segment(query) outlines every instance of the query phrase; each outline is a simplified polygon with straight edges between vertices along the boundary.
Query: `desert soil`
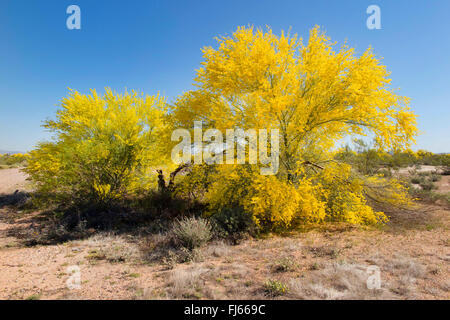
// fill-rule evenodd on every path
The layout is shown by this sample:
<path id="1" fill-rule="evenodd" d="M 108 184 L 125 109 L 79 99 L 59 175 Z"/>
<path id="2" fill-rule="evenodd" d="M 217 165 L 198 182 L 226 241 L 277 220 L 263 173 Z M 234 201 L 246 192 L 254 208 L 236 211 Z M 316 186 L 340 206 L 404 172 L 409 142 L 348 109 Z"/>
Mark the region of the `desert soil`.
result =
<path id="1" fill-rule="evenodd" d="M 176 263 L 171 265 L 161 262 L 148 261 L 143 258 L 143 244 L 148 242 L 146 252 L 151 251 L 151 239 L 141 239 L 128 235 L 97 234 L 83 240 L 69 241 L 53 245 L 39 245 L 27 246 L 20 235 L 32 229 L 40 213 L 15 212 L 10 208 L 0 206 L 0 299 L 165 299 L 169 298 L 218 299 L 450 299 L 449 263 L 450 259 L 449 210 L 436 206 L 420 206 L 413 212 L 399 212 L 392 215 L 390 224 L 377 228 L 366 228 L 344 225 L 334 225 L 291 234 L 285 237 L 273 236 L 263 239 L 248 239 L 234 246 L 218 242 L 212 243 L 202 249 L 199 257 L 188 263 Z M 0 193 L 9 193 L 26 186 L 25 176 L 16 169 L 0 170 Z M 373 270 L 379 270 L 381 285 L 378 289 L 368 288 L 367 282 Z M 81 283 L 79 288 L 69 288 L 66 282 L 73 283 L 74 275 L 70 272 L 75 268 L 79 268 Z M 287 288 L 277 293 L 265 285 L 269 279 Z M 118 252 L 129 257 L 121 262 L 110 262 L 107 256 Z M 106 257 L 98 258 L 98 252 L 106 252 Z"/>
<path id="2" fill-rule="evenodd" d="M 10 169 L 4 169 L 0 170 L 0 194 L 6 194 L 11 193 L 18 189 L 23 189 L 26 182 L 26 173 L 21 172 L 19 168 L 14 168 Z"/>

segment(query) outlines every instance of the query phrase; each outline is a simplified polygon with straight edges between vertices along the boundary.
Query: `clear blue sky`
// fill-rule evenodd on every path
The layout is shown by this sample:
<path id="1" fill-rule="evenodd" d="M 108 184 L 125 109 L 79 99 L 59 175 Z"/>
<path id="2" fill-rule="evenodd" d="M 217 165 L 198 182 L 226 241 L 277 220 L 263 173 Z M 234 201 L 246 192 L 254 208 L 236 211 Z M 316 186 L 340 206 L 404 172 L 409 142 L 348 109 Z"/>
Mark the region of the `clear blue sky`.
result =
<path id="1" fill-rule="evenodd" d="M 171 99 L 192 87 L 192 80 L 202 59 L 200 47 L 214 44 L 213 36 L 231 34 L 238 26 L 251 24 L 255 26 L 271 26 L 276 33 L 289 29 L 307 38 L 308 30 L 317 24 L 323 27 L 331 38 L 341 43 L 346 39 L 360 54 L 371 44 L 376 54 L 384 59 L 384 63 L 392 73 L 393 87 L 400 88 L 400 93 L 412 98 L 411 108 L 419 115 L 419 128 L 423 132 L 415 149 L 422 148 L 435 152 L 450 152 L 450 0 L 435 1 L 325 0 L 293 1 L 237 0 L 172 1 L 76 0 L 66 1 L 0 0 L 0 150 L 29 150 L 40 140 L 48 139 L 49 135 L 40 126 L 43 119 L 53 117 L 61 98 L 67 95 L 67 87 L 86 93 L 91 87 L 102 91 L 105 86 L 122 92 L 125 88 L 139 90 L 149 94 L 160 92 Z M 67 30 L 66 25 L 66 7 L 76 3 L 81 9 L 82 30 Z M 372 3 L 381 7 L 382 30 L 368 30 L 366 26 L 366 9 Z"/>

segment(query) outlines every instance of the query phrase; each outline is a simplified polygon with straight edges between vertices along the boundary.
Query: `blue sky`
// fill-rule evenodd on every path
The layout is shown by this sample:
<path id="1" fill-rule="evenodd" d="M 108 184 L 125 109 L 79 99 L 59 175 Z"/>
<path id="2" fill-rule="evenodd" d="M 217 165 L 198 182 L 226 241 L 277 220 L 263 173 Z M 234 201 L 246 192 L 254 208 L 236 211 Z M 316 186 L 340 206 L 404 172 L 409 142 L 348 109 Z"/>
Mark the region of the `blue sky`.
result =
<path id="1" fill-rule="evenodd" d="M 400 93 L 412 98 L 411 107 L 419 117 L 419 128 L 422 132 L 416 147 L 436 152 L 450 152 L 450 8 L 450 1 L 350 0 L 332 1 L 317 0 L 313 1 L 219 0 L 202 1 L 74 0 L 68 1 L 0 0 L 0 150 L 30 150 L 39 141 L 51 138 L 41 126 L 42 120 L 53 117 L 61 98 L 67 95 L 68 87 L 87 94 L 91 87 L 103 92 L 104 86 L 117 90 L 134 89 L 150 94 L 162 92 L 170 101 L 177 95 L 191 88 L 194 75 L 202 60 L 200 47 L 215 44 L 214 36 L 231 34 L 240 25 L 271 26 L 276 33 L 290 28 L 301 36 L 307 37 L 308 31 L 316 24 L 322 26 L 332 39 L 341 43 L 346 39 L 360 54 L 370 45 L 392 73 L 392 86 L 400 89 Z M 76 3 L 81 9 L 81 30 L 68 30 L 66 26 L 66 7 Z M 366 26 L 366 9 L 371 3 L 381 7 L 381 30 L 369 30 Z"/>

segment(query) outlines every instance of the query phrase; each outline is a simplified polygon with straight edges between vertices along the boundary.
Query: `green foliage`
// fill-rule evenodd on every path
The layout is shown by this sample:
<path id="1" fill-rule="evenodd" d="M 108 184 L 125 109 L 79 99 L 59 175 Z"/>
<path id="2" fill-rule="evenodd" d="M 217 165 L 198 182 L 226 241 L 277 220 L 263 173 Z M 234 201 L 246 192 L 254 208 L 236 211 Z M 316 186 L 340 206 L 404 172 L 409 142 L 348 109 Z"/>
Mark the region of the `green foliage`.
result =
<path id="1" fill-rule="evenodd" d="M 232 208 L 223 208 L 218 212 L 211 217 L 217 234 L 222 237 L 242 237 L 248 234 L 255 234 L 256 230 L 256 226 L 252 218 L 251 214 L 240 207 L 236 207 Z"/>
<path id="2" fill-rule="evenodd" d="M 450 206 L 450 194 L 444 194 L 436 192 L 433 189 L 429 190 L 421 189 L 417 189 L 410 187 L 409 191 L 412 197 L 419 200 L 424 202 L 436 204 L 439 203 L 446 206 Z"/>
<path id="3" fill-rule="evenodd" d="M 27 297 L 25 300 L 40 300 L 41 296 L 41 294 L 34 294 L 32 295 Z"/>
<path id="4" fill-rule="evenodd" d="M 436 188 L 433 183 L 432 181 L 425 181 L 421 183 L 420 184 L 421 188 L 424 190 L 429 191 Z"/>
<path id="5" fill-rule="evenodd" d="M 412 174 L 410 178 L 410 183 L 417 185 L 419 185 L 422 190 L 429 191 L 435 189 L 437 187 L 433 184 L 441 179 L 440 175 L 433 172 L 423 172 L 411 171 Z"/>
<path id="6" fill-rule="evenodd" d="M 421 182 L 422 180 L 423 182 L 423 178 L 421 178 L 417 176 L 412 176 L 410 180 L 412 184 L 420 184 Z"/>

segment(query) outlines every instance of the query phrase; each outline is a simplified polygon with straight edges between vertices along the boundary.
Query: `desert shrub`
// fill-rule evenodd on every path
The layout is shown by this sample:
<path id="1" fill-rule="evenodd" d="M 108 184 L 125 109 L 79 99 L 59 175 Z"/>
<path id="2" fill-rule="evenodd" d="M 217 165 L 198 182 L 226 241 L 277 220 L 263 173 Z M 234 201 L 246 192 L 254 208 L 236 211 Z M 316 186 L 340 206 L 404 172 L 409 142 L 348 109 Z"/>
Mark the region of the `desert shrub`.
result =
<path id="1" fill-rule="evenodd" d="M 424 150 L 418 150 L 416 154 L 418 159 L 418 163 L 425 165 L 444 166 L 448 166 L 450 163 L 450 154 L 435 154 L 431 152 Z"/>
<path id="2" fill-rule="evenodd" d="M 430 178 L 432 182 L 436 182 L 440 180 L 441 179 L 441 175 L 440 175 L 436 173 L 432 173 L 430 177 Z"/>
<path id="3" fill-rule="evenodd" d="M 433 183 L 432 181 L 426 180 L 421 182 L 419 183 L 421 184 L 419 184 L 422 189 L 426 191 L 429 191 L 436 188 Z"/>
<path id="4" fill-rule="evenodd" d="M 200 248 L 189 249 L 185 247 L 179 248 L 171 248 L 165 252 L 165 255 L 160 259 L 163 265 L 169 270 L 174 268 L 178 263 L 199 262 L 203 261 L 204 257 L 203 253 Z"/>
<path id="5" fill-rule="evenodd" d="M 200 247 L 207 243 L 212 237 L 212 229 L 209 221 L 203 218 L 198 218 L 194 217 L 186 218 L 186 217 L 175 221 L 172 228 L 172 232 L 174 237 L 175 242 L 188 249 L 192 250 L 196 248 Z"/>
<path id="6" fill-rule="evenodd" d="M 43 195 L 51 195 L 48 199 L 54 199 L 60 203 L 72 203 L 77 200 L 105 204 L 133 193 L 140 188 L 147 187 L 152 183 L 151 166 L 164 161 L 161 151 L 163 147 L 159 144 L 160 136 L 164 135 L 165 101 L 160 95 L 143 97 L 135 92 L 118 94 L 108 89 L 102 97 L 94 89 L 90 95 L 82 95 L 75 91 L 71 91 L 68 97 L 63 99 L 55 120 L 46 121 L 44 127 L 54 134 L 54 141 L 42 143 L 30 153 L 29 164 L 25 171 L 31 176 L 37 187 L 37 192 Z"/>
<path id="7" fill-rule="evenodd" d="M 277 272 L 287 272 L 295 270 L 295 269 L 297 266 L 297 265 L 294 259 L 290 257 L 285 257 L 281 259 L 274 265 L 274 270 Z"/>
<path id="8" fill-rule="evenodd" d="M 419 185 L 422 190 L 429 191 L 435 189 L 437 187 L 433 184 L 441 179 L 440 175 L 434 172 L 420 172 L 412 171 L 412 175 L 409 180 L 413 184 Z"/>
<path id="9" fill-rule="evenodd" d="M 421 188 L 419 189 L 414 188 L 410 187 L 409 192 L 412 198 L 425 202 L 430 203 L 437 204 L 441 204 L 446 206 L 450 206 L 450 196 L 449 194 L 445 194 L 439 193 L 433 190 L 433 188 L 429 190 L 425 190 Z"/>
<path id="10" fill-rule="evenodd" d="M 220 237 L 224 237 L 225 238 L 229 237 L 238 238 L 243 237 L 247 234 L 254 235 L 256 231 L 255 224 L 250 213 L 239 207 L 230 208 L 222 208 L 219 212 L 215 213 L 211 218 L 216 234 Z"/>
<path id="11" fill-rule="evenodd" d="M 353 148 L 347 144 L 335 153 L 335 159 L 351 164 L 361 172 L 364 173 L 373 173 L 377 172 L 381 173 L 386 168 L 398 169 L 399 168 L 413 166 L 418 168 L 422 165 L 430 165 L 434 166 L 445 167 L 450 164 L 450 154 L 436 154 L 428 151 L 422 150 L 415 152 L 409 149 L 403 150 L 404 151 L 384 152 L 374 148 L 374 144 L 370 146 L 362 140 L 356 140 Z M 427 175 L 429 173 L 418 173 Z"/>
<path id="12" fill-rule="evenodd" d="M 275 297 L 283 295 L 289 292 L 289 289 L 287 285 L 282 282 L 275 280 L 268 280 L 263 284 L 263 289 L 266 294 L 267 295 L 271 297 Z"/>
<path id="13" fill-rule="evenodd" d="M 386 178 L 391 178 L 392 176 L 392 171 L 389 169 L 381 169 L 377 172 L 381 175 Z"/>
<path id="14" fill-rule="evenodd" d="M 410 178 L 410 182 L 413 184 L 419 184 L 425 180 L 421 177 L 417 176 L 413 176 Z"/>

